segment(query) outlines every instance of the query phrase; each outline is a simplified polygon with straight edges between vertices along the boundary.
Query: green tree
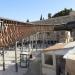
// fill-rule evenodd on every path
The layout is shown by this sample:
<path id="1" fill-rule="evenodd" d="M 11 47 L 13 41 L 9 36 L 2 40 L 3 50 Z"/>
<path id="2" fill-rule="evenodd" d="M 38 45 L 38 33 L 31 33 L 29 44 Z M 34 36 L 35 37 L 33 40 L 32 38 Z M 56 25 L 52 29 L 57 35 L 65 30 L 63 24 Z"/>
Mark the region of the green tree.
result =
<path id="1" fill-rule="evenodd" d="M 52 18 L 51 17 L 51 13 L 48 13 L 48 19 Z"/>
<path id="2" fill-rule="evenodd" d="M 56 17 L 69 15 L 71 11 L 73 11 L 71 7 L 70 9 L 64 8 L 64 10 L 62 10 L 54 14 L 52 17 Z"/>
<path id="3" fill-rule="evenodd" d="M 40 21 L 41 20 L 43 20 L 42 15 L 41 13 Z"/>
<path id="4" fill-rule="evenodd" d="M 44 16 L 43 19 L 44 21 Z"/>
<path id="5" fill-rule="evenodd" d="M 26 22 L 29 22 L 29 20 L 28 18 Z"/>

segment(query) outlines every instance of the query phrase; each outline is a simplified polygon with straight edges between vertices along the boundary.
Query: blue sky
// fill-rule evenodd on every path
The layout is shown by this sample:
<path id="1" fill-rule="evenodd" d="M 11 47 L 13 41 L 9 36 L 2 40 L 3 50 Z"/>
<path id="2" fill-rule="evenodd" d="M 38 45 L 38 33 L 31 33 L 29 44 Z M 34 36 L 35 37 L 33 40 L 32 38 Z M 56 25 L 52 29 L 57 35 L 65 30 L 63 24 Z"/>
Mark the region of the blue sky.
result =
<path id="1" fill-rule="evenodd" d="M 55 13 L 65 8 L 73 8 L 75 11 L 75 0 L 0 0 L 0 17 L 3 17 L 17 20 L 26 21 L 28 19 L 31 21 L 39 20 L 40 18 L 41 13 L 46 20 L 47 18 L 47 14 L 50 13 L 54 14 Z"/>

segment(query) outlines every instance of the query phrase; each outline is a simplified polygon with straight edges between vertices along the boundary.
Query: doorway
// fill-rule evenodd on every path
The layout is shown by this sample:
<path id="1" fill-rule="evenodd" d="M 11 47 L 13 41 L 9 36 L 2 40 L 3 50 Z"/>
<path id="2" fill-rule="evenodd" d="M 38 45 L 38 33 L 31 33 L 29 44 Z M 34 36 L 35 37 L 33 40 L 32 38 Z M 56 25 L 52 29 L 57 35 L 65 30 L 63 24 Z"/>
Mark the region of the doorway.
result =
<path id="1" fill-rule="evenodd" d="M 66 64 L 65 58 L 64 60 L 62 55 L 56 55 L 56 75 L 65 75 L 65 62 Z"/>

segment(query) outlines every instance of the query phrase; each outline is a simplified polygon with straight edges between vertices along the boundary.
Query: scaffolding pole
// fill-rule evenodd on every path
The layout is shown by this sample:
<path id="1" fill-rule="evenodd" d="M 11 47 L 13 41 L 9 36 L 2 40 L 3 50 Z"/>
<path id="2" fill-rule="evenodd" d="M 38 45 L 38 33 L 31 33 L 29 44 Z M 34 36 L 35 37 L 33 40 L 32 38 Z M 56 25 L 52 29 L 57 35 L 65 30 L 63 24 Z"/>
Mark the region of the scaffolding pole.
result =
<path id="1" fill-rule="evenodd" d="M 17 41 L 15 44 L 15 71 L 18 72 L 18 68 L 17 57 Z"/>
<path id="2" fill-rule="evenodd" d="M 22 43 L 21 54 L 23 51 L 23 45 L 24 39 L 22 39 Z"/>
<path id="3" fill-rule="evenodd" d="M 37 34 L 36 32 L 35 36 L 36 48 L 36 53 L 37 51 Z"/>
<path id="4" fill-rule="evenodd" d="M 3 71 L 5 71 L 5 62 L 4 51 L 4 47 L 3 49 Z"/>
<path id="5" fill-rule="evenodd" d="M 32 40 L 31 44 L 31 48 L 33 52 L 33 35 L 31 37 L 31 42 Z"/>

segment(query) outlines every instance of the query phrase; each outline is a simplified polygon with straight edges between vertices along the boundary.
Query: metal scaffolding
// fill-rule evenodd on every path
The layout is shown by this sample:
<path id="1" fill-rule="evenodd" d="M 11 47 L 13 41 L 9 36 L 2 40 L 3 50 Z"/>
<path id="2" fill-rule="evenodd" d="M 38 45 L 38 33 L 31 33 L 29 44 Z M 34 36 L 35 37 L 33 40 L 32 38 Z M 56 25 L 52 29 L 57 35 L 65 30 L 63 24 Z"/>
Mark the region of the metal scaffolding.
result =
<path id="1" fill-rule="evenodd" d="M 7 47 L 11 46 L 11 45 L 15 44 L 15 69 L 17 73 L 18 71 L 17 57 L 17 48 L 16 50 L 17 46 L 17 41 L 19 41 L 27 37 L 31 37 L 29 36 L 35 34 L 38 32 L 43 32 L 47 31 L 45 32 L 49 31 L 53 31 L 54 30 L 54 26 L 52 25 L 36 25 L 22 22 L 12 20 L 1 18 L 0 21 L 0 48 L 3 48 L 3 50 L 2 49 L 3 53 L 3 70 L 5 70 L 5 64 L 4 53 L 5 49 L 4 48 Z M 37 40 L 37 38 L 37 34 L 35 38 L 36 38 L 35 40 Z M 36 51 L 37 50 L 37 46 L 36 46 Z M 37 45 L 37 41 L 36 42 L 36 44 Z M 22 43 L 23 45 L 23 42 Z"/>

